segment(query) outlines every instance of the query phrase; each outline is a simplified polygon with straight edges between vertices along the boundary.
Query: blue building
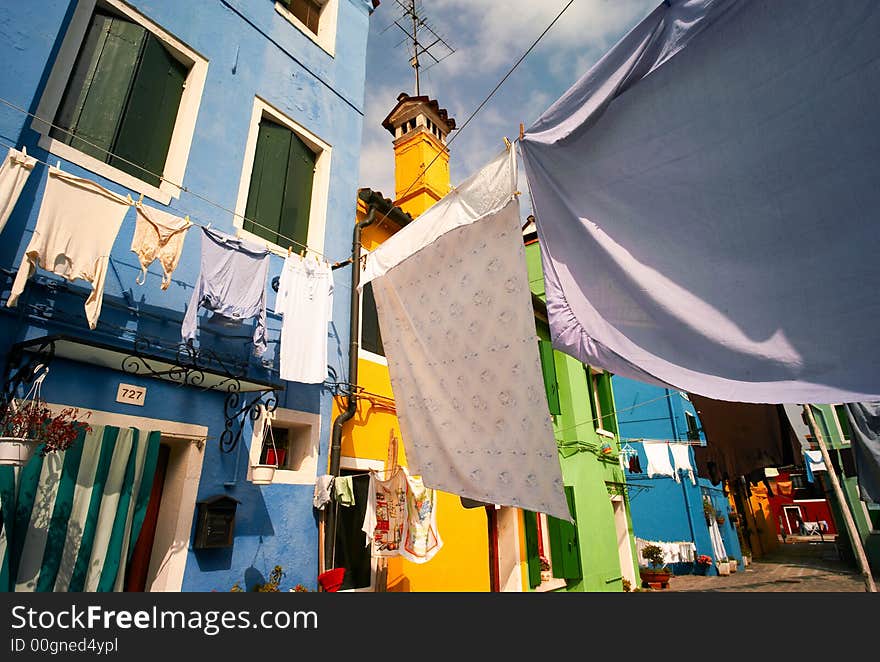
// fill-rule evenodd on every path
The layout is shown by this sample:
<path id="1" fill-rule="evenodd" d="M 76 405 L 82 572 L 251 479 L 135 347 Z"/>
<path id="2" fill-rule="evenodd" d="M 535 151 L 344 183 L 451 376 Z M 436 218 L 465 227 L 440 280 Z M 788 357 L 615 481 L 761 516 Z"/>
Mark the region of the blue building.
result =
<path id="1" fill-rule="evenodd" d="M 612 386 L 617 407 L 617 418 L 623 452 L 631 451 L 638 461 L 627 462 L 626 479 L 632 493 L 631 508 L 634 537 L 639 541 L 674 543 L 693 543 L 695 555 L 708 555 L 717 561 L 720 554 L 717 542 L 713 544 L 711 528 L 715 530 L 726 556 L 737 560 L 742 568 L 742 556 L 737 533 L 730 514 L 730 507 L 721 485 L 715 486 L 706 478 L 698 476 L 692 446 L 686 446 L 688 462 L 693 469 L 693 482 L 686 471 L 672 469 L 678 476 L 678 481 L 671 475 L 648 475 L 648 459 L 645 449 L 645 442 L 676 442 L 707 443 L 697 411 L 684 393 L 613 375 Z M 670 565 L 676 574 L 685 574 L 694 571 L 691 562 L 677 562 Z M 717 571 L 713 564 L 708 573 L 716 575 Z M 707 512 L 715 514 L 714 519 L 707 518 Z M 658 447 L 658 451 L 662 453 L 667 449 Z M 675 464 L 670 456 L 670 467 Z"/>
<path id="2" fill-rule="evenodd" d="M 366 51 L 369 17 L 378 2 L 365 0 L 218 0 L 212 3 L 157 0 L 46 0 L 1 5 L 0 150 L 15 147 L 38 159 L 0 236 L 0 360 L 6 360 L 5 389 L 25 388 L 37 361 L 49 366 L 41 391 L 46 402 L 90 411 L 89 424 L 154 431 L 162 435 L 143 533 L 150 536 L 124 583 L 131 590 L 222 591 L 266 581 L 276 564 L 283 567 L 282 591 L 299 583 L 315 589 L 318 566 L 318 519 L 311 503 L 315 479 L 326 467 L 334 381 L 344 381 L 349 343 L 348 268 L 333 270 L 336 290 L 328 336 L 328 381 L 321 385 L 281 381 L 277 353 L 281 323 L 272 282 L 292 249 L 334 263 L 350 256 L 364 110 Z M 192 221 L 169 286 L 163 290 L 161 263 L 153 262 L 142 285 L 139 259 L 131 249 L 137 210 L 129 207 L 110 251 L 98 324 L 90 330 L 83 305 L 91 290 L 86 280 L 68 281 L 40 268 L 29 280 L 15 307 L 7 307 L 12 284 L 36 227 L 51 166 L 95 183 L 118 195 Z M 207 226 L 270 249 L 266 287 L 268 351 L 255 356 L 253 319 L 235 321 L 200 311 L 196 342 L 181 346 L 181 324 L 200 271 L 202 229 Z M 34 549 L 19 535 L 9 581 L 21 591 L 48 585 L 39 578 L 40 559 L 26 558 Z M 42 489 L 52 462 L 35 458 L 20 471 Z M 255 484 L 252 465 L 278 464 L 271 484 Z M 21 503 L 13 514 L 7 493 L 3 513 L 6 525 L 22 519 Z M 271 424 L 275 448 L 264 446 L 265 423 Z M 81 218 L 83 237 L 96 232 L 87 215 Z"/>

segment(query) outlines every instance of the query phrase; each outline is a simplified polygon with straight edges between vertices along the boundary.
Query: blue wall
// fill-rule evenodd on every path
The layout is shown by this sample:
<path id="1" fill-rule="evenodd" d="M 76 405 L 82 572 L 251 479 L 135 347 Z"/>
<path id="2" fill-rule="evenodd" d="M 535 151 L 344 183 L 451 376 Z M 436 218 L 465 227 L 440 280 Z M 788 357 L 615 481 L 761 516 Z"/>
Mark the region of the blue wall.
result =
<path id="1" fill-rule="evenodd" d="M 646 384 L 614 375 L 612 381 L 622 447 L 628 442 L 632 448 L 638 451 L 641 473 L 626 472 L 626 479 L 629 484 L 649 488 L 643 490 L 631 489 L 631 509 L 634 535 L 640 539 L 671 542 L 690 541 L 695 544 L 697 555 L 704 554 L 715 557 L 703 510 L 703 494 L 709 495 L 717 512 L 725 517 L 725 522 L 719 526 L 727 555 L 741 560 L 741 553 L 737 535 L 730 522 L 728 502 L 720 486 L 713 486 L 709 480 L 695 475 L 696 485 L 683 473 L 680 482 L 665 476 L 647 477 L 647 460 L 642 443 L 631 440 L 638 439 L 673 441 L 687 441 L 686 411 L 694 415 L 699 426 L 699 417 L 693 404 L 678 391 Z M 692 572 L 691 564 L 676 564 L 672 569 L 678 574 Z M 690 447 L 689 452 L 692 467 L 696 468 L 693 451 Z M 700 430 L 700 438 L 705 444 L 705 435 Z M 709 573 L 717 574 L 714 566 Z"/>
<path id="2" fill-rule="evenodd" d="M 333 262 L 348 257 L 355 210 L 365 87 L 365 56 L 371 1 L 339 0 L 335 56 L 330 56 L 275 11 L 273 0 L 186 2 L 175 0 L 132 0 L 128 3 L 210 61 L 183 183 L 190 191 L 172 199 L 168 209 L 234 234 L 233 217 L 197 196 L 201 196 L 230 210 L 235 208 L 254 99 L 259 96 L 332 146 L 329 200 L 323 253 Z M 276 563 L 285 567 L 284 589 L 300 582 L 314 589 L 317 570 L 317 528 L 311 503 L 312 485 L 256 487 L 246 481 L 247 447 L 239 454 L 220 454 L 216 442 L 224 428 L 223 396 L 56 359 L 43 391 L 48 400 L 101 410 L 206 425 L 210 436 L 199 486 L 199 498 L 226 493 L 240 500 L 234 548 L 220 552 L 190 552 L 183 588 L 190 591 L 227 590 L 236 582 L 252 584 L 258 573 L 266 577 Z M 98 329 L 90 332 L 84 318 L 85 282 L 67 283 L 45 273 L 29 283 L 16 309 L 5 307 L 11 283 L 37 220 L 47 167 L 38 163 L 0 239 L 1 294 L 0 304 L 0 349 L 4 354 L 12 343 L 53 333 L 67 333 L 126 349 L 137 335 L 147 335 L 172 344 L 180 341 L 180 324 L 199 271 L 201 231 L 190 231 L 170 288 L 160 290 L 161 270 L 155 262 L 143 287 L 134 283 L 140 267 L 129 247 L 134 226 L 134 208 L 129 211 L 114 245 Z M 34 113 L 77 1 L 43 0 L 0 5 L 0 98 Z M 272 311 L 276 297 L 267 282 L 270 347 L 261 360 L 252 357 L 251 323 L 239 330 L 218 329 L 216 335 L 200 320 L 199 343 L 239 360 L 250 377 L 278 382 L 275 354 L 281 321 Z M 326 464 L 332 397 L 328 386 L 288 383 L 278 406 L 321 414 L 319 473 Z M 336 292 L 329 342 L 329 363 L 339 380 L 346 379 L 350 272 L 342 268 L 334 272 Z M 58 159 L 37 146 L 38 135 L 30 128 L 31 118 L 0 103 L 0 150 L 4 155 L 8 145 L 26 146 L 28 154 L 54 164 Z M 134 408 L 114 402 L 117 384 L 122 380 L 150 387 L 147 406 Z M 62 159 L 63 170 L 94 180 L 112 191 L 139 195 Z M 269 280 L 280 272 L 282 258 L 272 255 Z M 147 198 L 144 203 L 163 209 L 161 204 Z"/>

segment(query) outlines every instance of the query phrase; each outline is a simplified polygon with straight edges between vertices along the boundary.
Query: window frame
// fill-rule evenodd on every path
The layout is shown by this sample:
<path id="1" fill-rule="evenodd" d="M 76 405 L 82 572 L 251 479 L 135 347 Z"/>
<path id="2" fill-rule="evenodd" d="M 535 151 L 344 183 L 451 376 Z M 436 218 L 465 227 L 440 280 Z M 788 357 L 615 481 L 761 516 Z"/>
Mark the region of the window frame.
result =
<path id="1" fill-rule="evenodd" d="M 338 19 L 339 0 L 326 0 L 320 13 L 317 34 L 315 33 L 289 10 L 285 3 L 279 0 L 275 0 L 274 6 L 277 13 L 311 40 L 331 57 L 335 58 L 335 49 Z"/>
<path id="2" fill-rule="evenodd" d="M 363 348 L 363 323 L 364 319 L 363 310 L 364 304 L 363 287 L 359 295 L 358 336 L 358 358 L 387 367 L 388 364 L 386 356 L 380 355 Z M 363 250 L 362 255 L 368 255 L 371 251 Z M 375 292 L 374 294 L 374 302 L 375 300 Z"/>
<path id="3" fill-rule="evenodd" d="M 258 139 L 260 121 L 265 118 L 289 129 L 315 153 L 316 157 L 309 216 L 309 226 L 306 243 L 313 252 L 323 253 L 328 206 L 332 147 L 327 143 L 265 100 L 258 96 L 254 100 L 246 144 L 239 188 L 233 221 L 237 236 L 267 248 L 272 252 L 283 257 L 288 256 L 288 246 L 281 246 L 243 228 Z M 304 250 L 302 246 L 293 246 L 294 251 Z"/>
<path id="4" fill-rule="evenodd" d="M 154 22 L 121 0 L 79 0 L 56 57 L 30 127 L 39 134 L 38 144 L 49 153 L 86 169 L 98 175 L 165 205 L 169 204 L 172 198 L 179 198 L 194 135 L 196 122 L 206 80 L 209 60 Z M 189 68 L 186 78 L 163 171 L 162 180 L 158 187 L 52 137 L 50 132 L 60 105 L 93 14 L 99 7 L 118 13 L 144 28 L 163 44 L 173 56 Z"/>
<path id="5" fill-rule="evenodd" d="M 548 562 L 550 578 L 545 580 L 542 574 L 546 571 L 542 571 L 541 583 L 532 589 L 535 592 L 548 592 L 566 588 L 568 580 L 553 576 L 553 562 L 551 548 L 551 542 L 549 530 L 549 523 L 548 516 L 544 513 L 535 513 L 537 528 L 541 539 L 541 543 L 545 551 L 545 558 Z"/>
<path id="6" fill-rule="evenodd" d="M 314 485 L 317 475 L 321 419 L 320 415 L 291 409 L 280 408 L 268 413 L 262 405 L 260 414 L 253 426 L 249 451 L 249 461 L 246 477 L 247 481 L 252 481 L 253 466 L 259 464 L 262 454 L 263 440 L 260 434 L 267 416 L 273 427 L 300 428 L 309 427 L 308 454 L 304 456 L 299 468 L 295 470 L 278 467 L 275 471 L 271 484 L 304 485 Z M 287 456 L 292 456 L 294 440 L 289 437 Z"/>

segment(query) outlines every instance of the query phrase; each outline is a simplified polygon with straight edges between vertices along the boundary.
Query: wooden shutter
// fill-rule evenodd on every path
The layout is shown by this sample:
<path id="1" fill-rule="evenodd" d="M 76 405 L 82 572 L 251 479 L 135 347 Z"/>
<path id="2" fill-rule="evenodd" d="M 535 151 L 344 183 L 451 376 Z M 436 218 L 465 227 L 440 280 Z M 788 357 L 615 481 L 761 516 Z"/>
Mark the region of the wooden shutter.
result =
<path id="1" fill-rule="evenodd" d="M 279 232 L 283 235 L 302 245 L 307 245 L 309 220 L 316 156 L 306 144 L 294 133 L 288 130 L 290 137 L 290 141 L 282 211 Z"/>
<path id="2" fill-rule="evenodd" d="M 292 131 L 266 119 L 262 119 L 259 126 L 257 143 L 245 214 L 244 229 L 282 246 L 285 242 L 278 237 L 284 200 L 284 192 Z"/>
<path id="3" fill-rule="evenodd" d="M 577 534 L 574 492 L 571 486 L 564 487 L 570 513 L 575 519 L 575 524 L 550 516 L 548 516 L 548 531 L 550 540 L 552 573 L 555 578 L 576 579 L 581 578 L 582 574 Z"/>
<path id="4" fill-rule="evenodd" d="M 125 112 L 120 125 L 113 152 L 121 158 L 113 158 L 109 164 L 157 187 L 161 182 L 160 177 L 163 173 L 188 70 L 187 66 L 180 62 L 152 35 L 148 35 L 144 44 L 140 65 L 134 79 Z"/>
<path id="5" fill-rule="evenodd" d="M 146 30 L 133 22 L 97 11 L 93 16 L 64 93 L 54 123 L 67 131 L 52 129 L 51 136 L 104 162 L 108 161 L 128 99 L 131 83 L 139 61 L 142 47 L 147 35 Z"/>
<path id="6" fill-rule="evenodd" d="M 541 362 L 544 382 L 550 413 L 556 415 L 561 413 L 561 409 L 558 390 L 558 384 L 553 355 L 553 349 L 550 341 L 539 340 L 539 351 Z"/>
<path id="7" fill-rule="evenodd" d="M 304 24 L 311 31 L 316 34 L 318 33 L 320 15 L 322 7 L 322 3 L 315 0 L 284 0 L 289 7 L 292 14 Z"/>
<path id="8" fill-rule="evenodd" d="M 529 584 L 531 589 L 541 584 L 541 572 L 539 550 L 537 532 L 537 516 L 534 512 L 523 510 L 524 528 Z"/>

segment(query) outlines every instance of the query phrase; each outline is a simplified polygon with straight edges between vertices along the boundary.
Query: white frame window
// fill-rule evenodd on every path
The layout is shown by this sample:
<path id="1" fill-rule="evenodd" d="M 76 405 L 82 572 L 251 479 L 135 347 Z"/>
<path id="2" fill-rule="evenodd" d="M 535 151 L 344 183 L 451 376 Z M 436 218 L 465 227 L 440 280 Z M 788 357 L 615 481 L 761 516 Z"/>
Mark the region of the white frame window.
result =
<path id="1" fill-rule="evenodd" d="M 146 17 L 121 0 L 79 0 L 55 61 L 31 125 L 40 135 L 39 145 L 54 155 L 76 164 L 96 174 L 163 204 L 169 204 L 172 197 L 179 197 L 194 133 L 199 107 L 207 76 L 208 60 Z M 52 128 L 47 122 L 54 122 L 77 57 L 94 11 L 99 5 L 111 9 L 140 25 L 154 35 L 178 60 L 189 68 L 185 83 L 163 172 L 158 174 L 164 178 L 157 187 L 49 136 Z"/>
<path id="2" fill-rule="evenodd" d="M 288 8 L 285 3 L 276 0 L 275 8 L 278 13 L 332 57 L 335 57 L 335 47 L 337 27 L 338 8 L 339 0 L 326 0 L 321 11 L 319 22 L 318 33 L 316 34 L 297 18 Z"/>
<path id="3" fill-rule="evenodd" d="M 311 250 L 318 253 L 323 253 L 324 241 L 330 184 L 331 146 L 260 97 L 255 97 L 252 112 L 233 223 L 239 236 L 266 247 L 273 252 L 282 256 L 287 256 L 289 245 L 281 246 L 253 233 L 243 229 L 245 215 L 261 120 L 265 118 L 289 129 L 305 143 L 316 155 L 310 210 L 308 234 L 306 243 Z M 302 246 L 292 246 L 295 252 L 302 250 Z"/>
<path id="4" fill-rule="evenodd" d="M 274 428 L 287 428 L 289 432 L 289 446 L 286 453 L 299 459 L 299 467 L 296 471 L 279 466 L 275 471 L 272 484 L 314 485 L 317 475 L 317 462 L 319 451 L 320 423 L 320 415 L 280 407 L 269 413 L 262 407 L 260 416 L 254 423 L 249 453 L 249 464 L 247 472 L 247 480 L 252 481 L 253 466 L 259 463 L 262 454 L 263 444 L 262 432 L 267 417 Z"/>

